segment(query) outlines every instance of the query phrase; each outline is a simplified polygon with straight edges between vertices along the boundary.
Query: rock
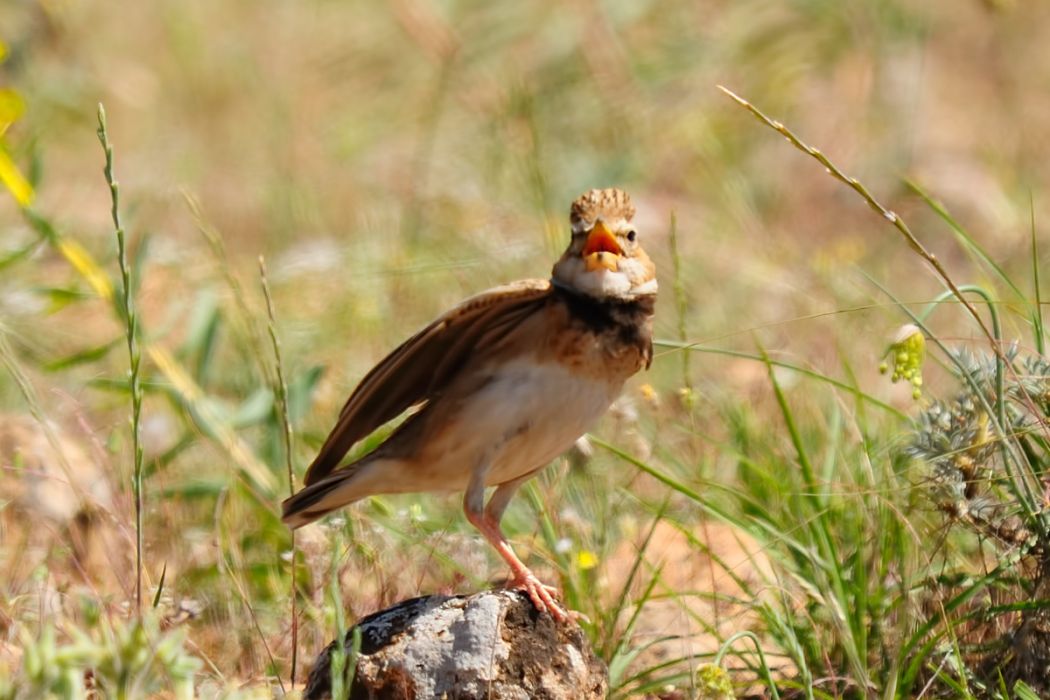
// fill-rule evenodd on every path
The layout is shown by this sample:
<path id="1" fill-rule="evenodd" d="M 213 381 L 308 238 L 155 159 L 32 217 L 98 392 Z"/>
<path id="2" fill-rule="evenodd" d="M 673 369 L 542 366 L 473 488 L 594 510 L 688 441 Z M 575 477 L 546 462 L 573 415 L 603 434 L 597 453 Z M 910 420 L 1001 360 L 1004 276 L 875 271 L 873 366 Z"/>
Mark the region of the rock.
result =
<path id="1" fill-rule="evenodd" d="M 503 590 L 483 592 L 468 596 L 427 596 L 406 601 L 360 620 L 361 646 L 355 677 L 349 693 L 351 700 L 452 698 L 467 700 L 582 700 L 606 698 L 608 674 L 604 663 L 594 655 L 580 627 L 574 623 L 556 624 L 548 614 L 540 615 L 524 592 Z M 321 700 L 331 697 L 330 656 L 337 642 L 331 643 L 318 658 L 308 679 L 304 699 Z M 353 629 L 344 640 L 344 649 L 352 647 Z"/>

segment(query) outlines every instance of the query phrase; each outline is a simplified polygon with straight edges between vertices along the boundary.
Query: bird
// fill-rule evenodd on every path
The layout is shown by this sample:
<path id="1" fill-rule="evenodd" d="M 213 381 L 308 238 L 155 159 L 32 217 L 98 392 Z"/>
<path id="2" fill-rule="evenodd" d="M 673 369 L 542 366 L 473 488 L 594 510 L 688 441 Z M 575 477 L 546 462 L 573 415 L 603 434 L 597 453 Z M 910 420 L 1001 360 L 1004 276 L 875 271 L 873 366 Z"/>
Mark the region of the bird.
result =
<path id="1" fill-rule="evenodd" d="M 497 551 L 513 573 L 507 587 L 525 591 L 538 611 L 563 622 L 569 615 L 556 599 L 557 589 L 546 585 L 518 558 L 500 527 L 501 517 L 519 487 L 573 445 L 599 418 L 620 394 L 626 380 L 653 362 L 652 325 L 658 287 L 654 265 L 642 247 L 630 196 L 621 189 L 592 189 L 576 199 L 570 207 L 571 235 L 567 249 L 554 265 L 549 279 L 528 279 L 500 286 L 470 297 L 413 335 L 370 370 L 349 396 L 334 427 L 304 475 L 304 488 L 282 502 L 282 521 L 293 530 L 353 502 L 373 495 L 441 491 L 463 491 L 465 517 Z M 354 444 L 407 411 L 409 415 L 376 449 L 343 466 L 339 464 Z M 486 504 L 486 488 L 496 487 Z"/>

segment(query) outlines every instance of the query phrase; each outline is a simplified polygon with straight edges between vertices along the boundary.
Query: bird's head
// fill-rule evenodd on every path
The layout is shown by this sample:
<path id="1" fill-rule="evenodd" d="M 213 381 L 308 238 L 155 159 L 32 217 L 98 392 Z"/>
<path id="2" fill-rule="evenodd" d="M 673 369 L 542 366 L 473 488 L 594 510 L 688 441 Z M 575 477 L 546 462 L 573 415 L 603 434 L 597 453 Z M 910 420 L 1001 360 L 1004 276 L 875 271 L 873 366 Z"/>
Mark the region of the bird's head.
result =
<path id="1" fill-rule="evenodd" d="M 570 214 L 572 238 L 566 251 L 554 267 L 552 277 L 555 284 L 594 298 L 628 300 L 657 294 L 657 284 L 654 265 L 640 245 L 640 236 L 632 221 L 635 211 L 628 194 L 621 189 L 592 189 L 573 202 Z"/>

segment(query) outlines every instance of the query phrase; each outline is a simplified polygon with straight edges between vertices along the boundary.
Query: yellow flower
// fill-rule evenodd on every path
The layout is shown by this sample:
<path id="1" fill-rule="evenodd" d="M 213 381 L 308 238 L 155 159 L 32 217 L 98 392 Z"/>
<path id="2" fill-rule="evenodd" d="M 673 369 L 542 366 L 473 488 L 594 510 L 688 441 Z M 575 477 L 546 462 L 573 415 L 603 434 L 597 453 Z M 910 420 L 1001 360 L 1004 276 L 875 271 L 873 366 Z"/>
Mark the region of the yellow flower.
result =
<path id="1" fill-rule="evenodd" d="M 586 571 L 595 568 L 598 564 L 598 559 L 596 555 L 589 550 L 581 550 L 577 555 L 577 566 L 582 570 Z"/>
<path id="2" fill-rule="evenodd" d="M 917 399 L 921 397 L 922 375 L 922 367 L 925 357 L 925 338 L 921 330 L 913 324 L 906 324 L 900 328 L 894 340 L 887 351 L 893 362 L 893 371 L 891 375 L 891 381 L 896 382 L 902 379 L 907 380 L 913 387 L 913 398 Z M 881 373 L 889 372 L 889 364 L 884 361 L 878 366 Z"/>

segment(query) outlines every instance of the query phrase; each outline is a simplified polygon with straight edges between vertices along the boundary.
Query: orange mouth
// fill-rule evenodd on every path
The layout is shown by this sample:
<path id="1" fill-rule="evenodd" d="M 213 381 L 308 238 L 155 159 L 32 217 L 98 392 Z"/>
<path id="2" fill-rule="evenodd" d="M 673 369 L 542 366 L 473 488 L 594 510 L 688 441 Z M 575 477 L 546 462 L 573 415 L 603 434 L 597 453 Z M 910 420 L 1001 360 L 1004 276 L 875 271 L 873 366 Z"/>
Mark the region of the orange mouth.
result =
<path id="1" fill-rule="evenodd" d="M 618 270 L 618 263 L 622 254 L 622 250 L 613 235 L 602 222 L 598 220 L 588 235 L 582 254 L 588 271 L 593 271 L 602 268 L 612 271 Z"/>

